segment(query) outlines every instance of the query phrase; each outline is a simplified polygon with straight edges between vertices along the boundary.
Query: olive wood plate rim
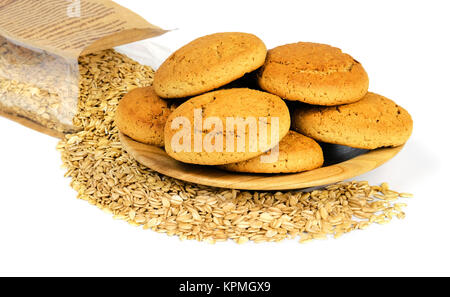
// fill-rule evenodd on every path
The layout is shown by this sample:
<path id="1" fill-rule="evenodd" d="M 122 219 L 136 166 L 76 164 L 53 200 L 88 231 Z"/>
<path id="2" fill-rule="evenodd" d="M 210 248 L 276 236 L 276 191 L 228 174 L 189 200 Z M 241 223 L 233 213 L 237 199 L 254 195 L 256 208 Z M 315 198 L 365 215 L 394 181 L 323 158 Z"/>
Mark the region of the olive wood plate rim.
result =
<path id="1" fill-rule="evenodd" d="M 372 150 L 346 161 L 336 164 L 304 172 L 288 174 L 258 174 L 238 173 L 228 172 L 217 168 L 213 166 L 208 166 L 188 164 L 180 162 L 172 158 L 161 148 L 145 144 L 135 141 L 123 134 L 119 132 L 119 138 L 124 149 L 141 164 L 157 172 L 170 177 L 192 183 L 221 188 L 245 190 L 264 190 L 268 191 L 301 189 L 331 184 L 355 177 L 368 172 L 380 166 L 390 160 L 402 150 L 403 146 L 388 148 L 383 148 Z"/>

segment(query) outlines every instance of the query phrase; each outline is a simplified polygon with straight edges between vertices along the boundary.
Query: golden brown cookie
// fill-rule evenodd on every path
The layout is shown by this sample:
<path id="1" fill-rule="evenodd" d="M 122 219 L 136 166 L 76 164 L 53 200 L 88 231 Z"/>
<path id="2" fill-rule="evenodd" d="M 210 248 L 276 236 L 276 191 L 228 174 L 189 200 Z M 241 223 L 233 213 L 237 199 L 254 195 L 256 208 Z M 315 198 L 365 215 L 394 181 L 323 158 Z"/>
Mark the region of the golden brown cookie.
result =
<path id="1" fill-rule="evenodd" d="M 164 127 L 170 113 L 175 109 L 174 105 L 169 103 L 157 96 L 152 87 L 144 87 L 142 88 L 137 88 L 131 91 L 123 97 L 118 106 L 115 117 L 115 123 L 120 131 L 131 138 L 140 142 L 157 146 L 164 147 Z"/>
<path id="2" fill-rule="evenodd" d="M 279 149 L 278 154 L 270 151 L 262 155 L 252 159 L 236 163 L 219 166 L 222 169 L 234 172 L 259 173 L 289 173 L 300 172 L 315 169 L 323 166 L 324 158 L 321 147 L 317 142 L 310 138 L 293 131 L 289 131 L 289 133 L 283 138 L 279 144 Z M 271 154 L 274 156 L 274 160 L 265 160 L 261 158 L 262 156 L 269 158 Z"/>
<path id="3" fill-rule="evenodd" d="M 344 145 L 356 148 L 367 149 L 375 149 L 381 147 L 389 147 L 402 145 L 406 142 L 412 133 L 413 123 L 412 119 L 409 113 L 390 99 L 374 93 L 369 92 L 364 98 L 355 103 L 332 107 L 314 107 L 305 105 L 298 108 L 294 111 L 293 118 L 293 129 L 316 140 L 329 143 Z"/>
<path id="4" fill-rule="evenodd" d="M 198 95 L 215 89 L 225 85 L 257 69 L 262 66 L 265 60 L 267 52 L 266 46 L 259 38 L 254 35 L 246 33 L 228 32 L 230 33 L 217 33 L 199 38 L 191 42 L 178 50 L 169 57 L 160 67 L 156 72 L 154 80 L 154 85 L 156 93 L 163 98 L 180 98 Z"/>
<path id="5" fill-rule="evenodd" d="M 181 105 L 170 115 L 165 127 L 165 144 L 166 152 L 173 158 L 182 162 L 203 165 L 220 165 L 248 160 L 262 154 L 278 144 L 281 139 L 288 133 L 290 126 L 290 116 L 288 108 L 282 99 L 275 95 L 259 91 L 242 88 L 237 88 L 210 92 L 191 99 Z M 263 135 L 267 135 L 266 141 L 261 140 Z"/>
<path id="6" fill-rule="evenodd" d="M 299 42 L 282 46 L 269 50 L 265 63 L 259 74 L 258 82 L 262 89 L 288 100 L 299 101 L 310 104 L 330 106 L 356 102 L 367 93 L 369 82 L 368 76 L 361 64 L 349 55 L 344 53 L 339 49 L 328 45 L 304 42 Z"/>

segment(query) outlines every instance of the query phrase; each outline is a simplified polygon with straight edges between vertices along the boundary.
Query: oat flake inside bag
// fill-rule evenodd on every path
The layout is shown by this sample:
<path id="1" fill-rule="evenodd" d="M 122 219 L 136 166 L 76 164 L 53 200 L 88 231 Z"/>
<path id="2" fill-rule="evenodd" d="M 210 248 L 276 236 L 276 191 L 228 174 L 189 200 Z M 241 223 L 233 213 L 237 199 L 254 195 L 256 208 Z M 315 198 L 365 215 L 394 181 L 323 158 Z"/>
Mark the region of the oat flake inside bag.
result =
<path id="1" fill-rule="evenodd" d="M 109 0 L 0 0 L 0 115 L 7 117 L 27 126 L 54 136 L 60 136 L 78 130 L 72 123 L 77 111 L 79 96 L 79 83 L 80 73 L 77 59 L 83 55 L 163 34 L 164 30 L 151 24 L 135 13 Z"/>

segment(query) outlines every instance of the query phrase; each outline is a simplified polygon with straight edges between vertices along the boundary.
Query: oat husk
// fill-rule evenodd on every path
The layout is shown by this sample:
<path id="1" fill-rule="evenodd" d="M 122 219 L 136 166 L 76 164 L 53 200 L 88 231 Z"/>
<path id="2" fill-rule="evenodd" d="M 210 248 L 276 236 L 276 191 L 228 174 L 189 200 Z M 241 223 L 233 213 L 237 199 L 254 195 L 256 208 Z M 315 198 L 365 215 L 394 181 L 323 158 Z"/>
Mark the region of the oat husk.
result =
<path id="1" fill-rule="evenodd" d="M 78 197 L 131 224 L 186 239 L 214 242 L 232 239 L 237 243 L 254 242 L 273 242 L 299 237 L 302 243 L 315 239 L 324 239 L 332 236 L 337 237 L 354 230 L 367 228 L 371 223 L 386 224 L 394 217 L 404 218 L 405 214 L 402 210 L 406 203 L 394 203 L 400 196 L 407 197 L 412 195 L 390 190 L 387 184 L 372 187 L 366 182 L 351 182 L 332 185 L 324 189 L 307 192 L 296 191 L 282 192 L 253 192 L 213 188 L 184 182 L 161 175 L 141 165 L 122 149 L 113 119 L 119 101 L 123 95 L 134 88 L 152 85 L 154 71 L 150 67 L 143 66 L 112 50 L 82 57 L 80 61 L 82 78 L 79 111 L 74 121 L 83 131 L 69 135 L 57 145 L 67 171 L 66 176 L 72 178 L 71 185 L 78 193 Z"/>

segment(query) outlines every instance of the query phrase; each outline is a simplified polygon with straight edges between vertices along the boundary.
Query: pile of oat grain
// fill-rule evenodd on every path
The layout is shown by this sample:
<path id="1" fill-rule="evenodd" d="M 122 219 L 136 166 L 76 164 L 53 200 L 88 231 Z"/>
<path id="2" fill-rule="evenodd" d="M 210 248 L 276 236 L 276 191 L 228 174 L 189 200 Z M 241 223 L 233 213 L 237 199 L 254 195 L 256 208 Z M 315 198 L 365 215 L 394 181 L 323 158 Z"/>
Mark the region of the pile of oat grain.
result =
<path id="1" fill-rule="evenodd" d="M 254 192 L 220 189 L 190 184 L 160 175 L 139 164 L 122 149 L 113 120 L 117 105 L 122 96 L 133 88 L 152 85 L 154 71 L 150 67 L 143 66 L 112 50 L 81 57 L 81 94 L 78 113 L 74 124 L 82 128 L 81 132 L 69 135 L 57 145 L 67 171 L 66 175 L 72 179 L 71 185 L 78 193 L 78 197 L 132 224 L 185 239 L 193 239 L 213 242 L 234 239 L 237 243 L 275 241 L 300 236 L 300 243 L 313 239 L 326 238 L 330 235 L 336 237 L 356 229 L 364 229 L 372 223 L 387 224 L 394 216 L 402 219 L 405 215 L 401 208 L 407 204 L 394 202 L 400 197 L 410 197 L 410 194 L 400 194 L 389 189 L 387 185 L 371 186 L 366 182 L 355 182 L 332 185 L 323 190 L 308 192 L 293 191 L 289 192 Z"/>

